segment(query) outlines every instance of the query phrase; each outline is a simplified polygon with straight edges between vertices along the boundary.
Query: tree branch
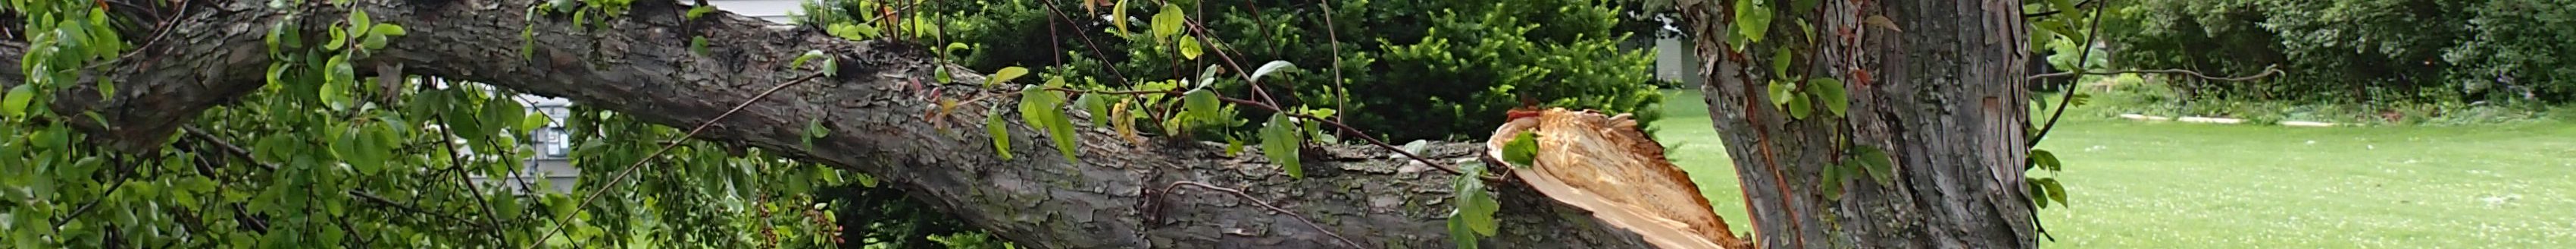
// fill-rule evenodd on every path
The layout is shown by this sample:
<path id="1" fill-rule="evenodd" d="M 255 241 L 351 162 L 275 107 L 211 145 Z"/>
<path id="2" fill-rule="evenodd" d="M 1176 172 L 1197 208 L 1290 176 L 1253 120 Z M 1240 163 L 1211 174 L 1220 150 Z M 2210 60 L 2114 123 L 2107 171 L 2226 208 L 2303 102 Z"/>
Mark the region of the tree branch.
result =
<path id="1" fill-rule="evenodd" d="M 709 126 L 691 138 L 755 146 L 798 160 L 867 174 L 1000 237 L 1038 248 L 1292 248 L 1343 247 L 1346 243 L 1291 219 L 1247 219 L 1243 217 L 1274 217 L 1277 210 L 1241 208 L 1253 201 L 1235 198 L 1174 197 L 1163 222 L 1144 223 L 1141 189 L 1179 180 L 1233 187 L 1351 239 L 1400 247 L 1445 247 L 1452 243 L 1445 227 L 1451 176 L 1403 170 L 1410 161 L 1471 160 L 1482 148 L 1479 144 L 1441 143 L 1408 153 L 1420 159 L 1388 159 L 1368 146 L 1322 146 L 1306 158 L 1306 178 L 1292 178 L 1257 156 L 1224 156 L 1218 145 L 1202 142 L 1126 143 L 1100 128 L 1077 129 L 1077 148 L 1056 148 L 1043 133 L 1024 125 L 1005 125 L 1012 154 L 1046 155 L 1074 149 L 1079 161 L 1050 156 L 998 158 L 987 133 L 942 129 L 920 115 L 938 108 L 905 83 L 931 78 L 942 65 L 919 44 L 890 41 L 853 41 L 721 11 L 686 20 L 677 4 L 641 0 L 627 13 L 576 25 L 570 17 L 543 12 L 531 19 L 523 6 L 543 4 L 541 0 L 354 2 L 379 22 L 403 25 L 410 34 L 390 39 L 386 47 L 351 63 L 358 68 L 399 63 L 405 73 L 480 83 L 543 96 L 559 97 L 663 126 Z M 157 150 L 189 119 L 265 87 L 265 71 L 274 61 L 263 41 L 270 27 L 292 19 L 291 32 L 321 34 L 348 12 L 346 6 L 311 5 L 272 9 L 260 0 L 208 0 L 173 23 L 169 36 L 137 56 L 151 62 L 118 62 L 93 71 L 87 79 L 112 81 L 118 90 L 114 98 L 102 98 L 92 82 L 72 82 L 53 94 L 55 113 L 98 113 L 102 122 L 74 121 L 94 141 L 137 153 Z M 1506 228 L 1486 243 L 1541 248 L 1644 248 L 1636 234 L 1611 228 L 1573 208 L 1538 195 L 1523 186 L 1498 189 L 1506 205 L 1497 215 Z M 812 84 L 778 90 L 774 99 L 757 94 L 812 72 L 786 66 L 806 51 L 826 51 L 841 71 Z M 23 43 L 0 42 L 0 65 L 17 66 L 27 49 Z M 998 94 L 974 87 L 934 84 L 925 90 L 951 94 Z M 0 69 L 0 89 L 25 83 L 25 71 Z M 984 76 L 950 69 L 957 81 L 980 82 Z M 817 119 L 829 134 L 807 134 L 803 127 Z M 692 52 L 689 40 L 705 38 L 707 54 Z M 980 120 L 989 114 L 964 111 L 959 117 Z M 744 103 L 751 103 L 730 116 L 719 114 Z"/>
<path id="2" fill-rule="evenodd" d="M 2025 80 L 2033 80 L 2056 77 L 2069 77 L 2079 75 L 2115 75 L 2120 74 L 2143 73 L 2178 74 L 2191 76 L 2203 79 L 2222 81 L 2248 81 L 2267 77 L 2277 73 L 2282 73 L 2277 64 L 2267 66 L 2257 74 L 2235 77 L 2214 77 L 2196 71 L 2177 69 L 2135 70 L 2102 71 L 2082 72 L 2070 71 L 2027 76 Z"/>

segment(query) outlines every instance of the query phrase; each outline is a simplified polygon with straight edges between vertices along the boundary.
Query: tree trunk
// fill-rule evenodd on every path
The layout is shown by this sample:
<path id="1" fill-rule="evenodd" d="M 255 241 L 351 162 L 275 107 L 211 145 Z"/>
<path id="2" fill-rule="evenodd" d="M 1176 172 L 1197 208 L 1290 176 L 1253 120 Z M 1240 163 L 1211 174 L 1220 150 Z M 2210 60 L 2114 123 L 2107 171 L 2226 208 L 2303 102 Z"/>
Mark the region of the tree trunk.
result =
<path id="1" fill-rule="evenodd" d="M 1726 42 L 1734 32 L 1727 28 L 1731 1 L 1685 1 L 1680 7 L 1692 26 L 1701 57 L 1710 59 L 1705 94 L 1714 126 L 1723 135 L 1746 196 L 1758 242 L 1765 248 L 2033 248 L 2036 237 L 2022 174 L 2026 152 L 2027 92 L 2022 86 L 2027 38 L 2019 1 L 1826 1 L 1816 12 L 1778 11 L 1765 40 L 1751 52 L 1731 52 Z M 1793 72 L 1842 79 L 1850 97 L 1822 101 L 1849 101 L 1848 115 L 1839 118 L 1820 110 L 1805 119 L 1793 119 L 1774 105 L 1766 84 L 1778 77 L 1769 70 L 1772 43 L 1791 43 L 1801 30 L 1792 18 L 1815 24 L 1813 49 L 1800 48 Z M 1851 145 L 1881 148 L 1893 159 L 1894 181 L 1887 185 L 1862 177 L 1824 183 L 1820 172 L 1851 154 L 1839 142 L 1847 139 Z M 1824 184 L 1839 184 L 1844 192 L 1835 197 L 1823 191 Z M 1892 26 L 1861 21 L 1884 15 Z M 1774 1 L 1770 6 L 1790 6 L 1792 1 Z"/>
<path id="2" fill-rule="evenodd" d="M 1445 222 L 1452 174 L 1409 162 L 1383 150 L 1350 146 L 1328 147 L 1306 155 L 1306 178 L 1292 179 L 1255 152 L 1227 157 L 1216 144 L 1165 140 L 1140 144 L 1118 141 L 1103 129 L 1082 129 L 1079 163 L 1054 156 L 1056 148 L 1027 125 L 1009 124 L 1014 159 L 1000 160 L 978 123 L 986 106 L 1017 104 L 1007 100 L 973 103 L 937 121 L 926 118 L 936 109 L 930 94 L 998 94 L 969 83 L 984 81 L 981 76 L 958 72 L 956 84 L 931 83 L 934 66 L 967 71 L 933 61 L 924 50 L 903 42 L 850 42 L 804 27 L 791 28 L 725 12 L 685 21 L 683 8 L 668 0 L 636 1 L 631 12 L 579 25 L 561 14 L 524 18 L 540 0 L 433 1 L 407 0 L 358 2 L 377 22 L 401 24 L 410 31 L 367 59 L 354 62 L 361 68 L 399 64 L 405 73 L 489 84 L 535 94 L 561 97 L 662 125 L 688 127 L 714 120 L 715 126 L 695 138 L 755 146 L 803 160 L 866 173 L 1007 239 L 1037 248 L 1344 248 L 1332 232 L 1367 247 L 1428 248 L 1450 246 Z M 270 59 L 262 40 L 274 23 L 292 21 L 304 37 L 319 37 L 350 8 L 307 1 L 293 10 L 270 8 L 264 0 L 195 0 L 183 5 L 167 34 L 128 30 L 121 36 L 139 38 L 137 55 L 94 70 L 92 79 L 112 81 L 121 91 L 103 100 L 89 82 L 55 93 L 57 113 L 98 112 L 104 123 L 73 121 L 98 140 L 128 151 L 147 152 L 164 144 L 179 122 L 261 88 Z M 1500 186 L 1502 232 L 1484 244 L 1518 248 L 1642 248 L 1635 233 L 1614 230 L 1575 209 L 1537 195 L 1523 185 Z M 839 75 L 785 88 L 720 121 L 717 116 L 769 89 L 815 73 L 815 65 L 791 69 L 788 62 L 809 50 L 821 50 L 838 60 Z M 1422 153 L 1449 162 L 1473 160 L 1481 146 L 1441 142 Z M 28 46 L 23 40 L 0 43 L 0 64 L 17 66 Z M 817 119 L 831 132 L 803 147 L 804 125 Z M 1241 190 L 1249 199 L 1207 188 L 1175 187 L 1185 180 Z M 24 72 L 0 72 L 0 88 L 23 84 Z M 691 53 L 691 37 L 707 38 L 709 54 Z M 1283 215 L 1255 204 L 1256 199 L 1294 212 Z M 1311 217 L 1319 230 L 1291 216 Z M 533 53 L 522 54 L 520 45 L 534 43 Z M 941 90 L 911 89 L 916 82 Z"/>

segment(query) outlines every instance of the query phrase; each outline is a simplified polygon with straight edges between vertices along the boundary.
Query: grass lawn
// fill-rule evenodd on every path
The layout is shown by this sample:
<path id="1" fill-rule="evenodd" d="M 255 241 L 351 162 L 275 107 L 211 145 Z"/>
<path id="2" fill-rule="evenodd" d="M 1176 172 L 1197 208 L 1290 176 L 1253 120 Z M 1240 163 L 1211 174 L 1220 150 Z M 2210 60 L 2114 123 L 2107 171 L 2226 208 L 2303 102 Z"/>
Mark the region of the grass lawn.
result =
<path id="1" fill-rule="evenodd" d="M 2067 171 L 2057 175 L 2069 190 L 2071 206 L 2042 209 L 2042 219 L 2056 239 L 2043 247 L 2071 248 L 2576 248 L 2576 123 L 2449 127 L 2362 127 L 2318 128 L 2142 122 L 2110 119 L 2101 114 L 2074 109 L 2040 148 L 2052 151 L 2066 163 Z M 1748 221 L 1731 165 L 1696 93 L 1673 92 L 1666 104 L 1667 118 L 1654 123 L 1658 139 L 1673 149 L 1674 162 L 1689 171 L 1720 214 L 1743 233 Z"/>

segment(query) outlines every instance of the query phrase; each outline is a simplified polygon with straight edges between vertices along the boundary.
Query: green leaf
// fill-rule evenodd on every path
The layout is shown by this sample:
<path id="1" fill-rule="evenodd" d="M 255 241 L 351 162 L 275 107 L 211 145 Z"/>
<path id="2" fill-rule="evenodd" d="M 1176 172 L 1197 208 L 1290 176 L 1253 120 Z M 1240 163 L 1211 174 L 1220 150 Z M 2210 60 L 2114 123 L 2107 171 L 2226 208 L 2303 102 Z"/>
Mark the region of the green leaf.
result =
<path id="1" fill-rule="evenodd" d="M 2071 14 L 2080 12 L 2076 9 L 2078 6 L 2070 0 L 2049 0 L 2050 6 L 2058 11 L 2062 14 Z"/>
<path id="2" fill-rule="evenodd" d="M 837 76 L 838 67 L 837 58 L 833 57 L 825 57 L 821 63 L 821 67 L 820 71 L 825 77 Z"/>
<path id="3" fill-rule="evenodd" d="M 2032 164 L 2038 168 L 2050 171 L 2062 171 L 2062 162 L 2049 151 L 2038 149 L 2033 149 L 2028 156 Z"/>
<path id="4" fill-rule="evenodd" d="M 950 73 L 948 67 L 935 67 L 933 74 L 936 83 L 945 84 L 954 82 L 952 78 L 952 73 Z"/>
<path id="5" fill-rule="evenodd" d="M 1185 36 L 1178 41 L 1179 51 L 1186 59 L 1194 60 L 1199 57 L 1202 53 L 1201 47 L 1198 41 L 1193 37 Z"/>
<path id="6" fill-rule="evenodd" d="M 34 84 L 20 84 L 11 89 L 6 93 L 5 98 L 0 98 L 0 113 L 4 113 L 8 116 L 13 117 L 23 116 L 35 93 Z"/>
<path id="7" fill-rule="evenodd" d="M 1049 138 L 1057 145 L 1058 150 L 1068 162 L 1078 162 L 1077 153 L 1078 145 L 1076 139 L 1073 124 L 1060 106 L 1065 101 L 1062 93 L 1046 90 L 1044 86 L 1031 85 L 1024 87 L 1021 93 L 1020 111 L 1023 117 L 1029 125 L 1047 133 Z"/>
<path id="8" fill-rule="evenodd" d="M 715 6 L 710 5 L 708 6 L 696 6 L 687 11 L 684 18 L 688 20 L 693 20 L 716 10 Z"/>
<path id="9" fill-rule="evenodd" d="M 2046 196 L 2050 199 L 2062 204 L 2071 204 L 2066 201 L 2067 192 L 2063 188 L 2061 183 L 2052 178 L 2044 178 L 2045 182 L 2041 185 L 2047 190 Z"/>
<path id="10" fill-rule="evenodd" d="M 388 23 L 384 24 L 379 24 L 371 28 L 371 34 L 383 36 L 403 36 L 407 34 L 407 31 L 401 26 L 395 24 Z"/>
<path id="11" fill-rule="evenodd" d="M 791 63 L 791 68 L 802 67 L 808 60 L 828 57 L 823 51 L 817 50 L 809 50 L 798 57 L 793 59 Z"/>
<path id="12" fill-rule="evenodd" d="M 2048 196 L 2049 192 L 2047 188 L 2041 183 L 2048 180 L 2045 178 L 2041 178 L 2039 179 L 2030 179 L 2026 181 L 2027 188 L 2030 196 L 2041 197 Z M 2049 200 L 2044 198 L 2033 198 L 2033 204 L 2039 208 L 2047 208 Z"/>
<path id="13" fill-rule="evenodd" d="M 831 130 L 821 125 L 818 118 L 816 119 L 810 119 L 808 125 L 805 130 L 806 134 L 806 137 L 815 138 L 819 138 L 827 136 L 831 131 Z"/>
<path id="14" fill-rule="evenodd" d="M 1013 66 L 1015 67 L 1008 67 L 997 70 L 994 74 L 990 76 L 984 84 L 985 87 L 991 87 L 1001 82 L 1007 82 L 1027 74 L 1029 70 L 1023 67 Z"/>
<path id="15" fill-rule="evenodd" d="M 1009 136 L 1006 124 L 1008 123 L 1002 117 L 1004 113 L 1000 105 L 995 105 L 988 111 L 984 126 L 988 136 L 990 136 L 998 156 L 1005 160 L 1011 159 Z"/>
<path id="16" fill-rule="evenodd" d="M 1191 86 L 1193 88 L 1202 88 L 1211 86 L 1216 79 L 1215 76 L 1224 70 L 1220 65 L 1211 64 L 1204 68 L 1201 72 L 1200 78 L 1195 85 Z"/>
<path id="17" fill-rule="evenodd" d="M 1772 19 L 1773 13 L 1768 9 L 1757 4 L 1766 1 L 1754 0 L 1736 0 L 1734 11 L 1734 22 L 1726 25 L 1735 29 L 1738 35 L 1745 38 L 1751 42 L 1760 42 L 1766 33 Z"/>
<path id="18" fill-rule="evenodd" d="M 1084 111 L 1092 116 L 1092 122 L 1096 125 L 1101 125 L 1112 120 L 1108 101 L 1103 98 L 1110 98 L 1100 94 L 1083 94 L 1076 98 L 1075 105 L 1081 107 Z"/>
<path id="19" fill-rule="evenodd" d="M 1464 215 L 1459 211 L 1453 210 L 1453 215 L 1446 223 L 1452 239 L 1458 249 L 1474 249 L 1479 248 L 1478 238 L 1472 234 L 1475 232 L 1467 223 L 1465 219 L 1458 217 Z M 32 246 L 22 246 L 22 248 L 35 248 Z"/>
<path id="20" fill-rule="evenodd" d="M 710 50 L 708 48 L 708 41 L 702 36 L 692 36 L 689 50 L 698 55 L 706 55 L 710 54 Z"/>
<path id="21" fill-rule="evenodd" d="M 1499 202 L 1487 191 L 1487 187 L 1479 176 L 1486 174 L 1486 166 L 1480 163 L 1468 162 L 1459 165 L 1463 176 L 1452 179 L 1453 194 L 1451 203 L 1455 206 L 1448 222 L 1451 229 L 1451 235 L 1461 248 L 1472 248 L 1477 246 L 1477 238 L 1495 235 L 1499 227 L 1493 216 L 1499 209 Z"/>
<path id="22" fill-rule="evenodd" d="M 350 14 L 349 20 L 351 23 L 352 27 L 357 28 L 364 29 L 374 24 L 368 13 L 362 9 L 357 9 L 353 8 L 353 10 Z"/>
<path id="23" fill-rule="evenodd" d="M 1260 131 L 1260 136 L 1262 151 L 1269 160 L 1282 166 L 1286 173 L 1293 178 L 1302 178 L 1302 168 L 1299 161 L 1299 145 L 1302 141 L 1301 134 L 1295 130 L 1296 126 L 1285 113 L 1275 113 Z"/>
<path id="24" fill-rule="evenodd" d="M 496 139 L 489 136 L 501 132 L 520 122 L 526 116 L 524 107 L 519 102 L 506 98 L 495 98 L 484 103 L 481 113 L 480 121 L 485 123 L 481 126 L 489 130 L 475 136 L 482 136 L 486 139 Z"/>
<path id="25" fill-rule="evenodd" d="M 1226 147 L 1224 148 L 1224 152 L 1227 157 L 1235 157 L 1240 153 L 1243 146 L 1243 141 L 1237 137 L 1229 135 L 1225 139 L 1227 143 Z"/>
<path id="26" fill-rule="evenodd" d="M 1882 150 L 1874 147 L 1866 146 L 1855 146 L 1855 151 L 1851 162 L 1856 162 L 1860 168 L 1865 170 L 1870 176 L 1883 185 L 1892 184 L 1894 174 L 1889 156 Z"/>
<path id="27" fill-rule="evenodd" d="M 517 125 L 519 130 L 532 131 L 545 127 L 554 122 L 553 117 L 541 112 L 527 112 Z"/>
<path id="28" fill-rule="evenodd" d="M 1196 120 L 1195 124 L 1211 124 L 1220 123 L 1217 121 L 1228 117 L 1219 116 L 1219 101 L 1214 92 L 1210 89 L 1199 89 L 1197 90 L 1192 90 L 1185 94 L 1185 114 L 1183 119 Z"/>
<path id="29" fill-rule="evenodd" d="M 1780 81 L 1771 81 L 1767 86 L 1774 105 L 1784 105 L 1796 98 L 1791 91 L 1790 85 Z"/>
<path id="30" fill-rule="evenodd" d="M 340 49 L 346 45 L 348 38 L 348 34 L 340 29 L 335 28 L 328 31 L 330 35 L 331 39 L 326 43 L 324 47 L 329 50 L 336 50 Z"/>
<path id="31" fill-rule="evenodd" d="M 1119 0 L 1114 5 L 1110 19 L 1118 34 L 1122 36 L 1126 35 L 1129 31 L 1126 24 L 1126 20 L 1130 17 L 1126 14 L 1126 10 L 1128 9 L 1126 0 Z"/>
<path id="32" fill-rule="evenodd" d="M 382 49 L 388 42 L 387 36 L 375 35 L 365 35 L 361 40 L 360 47 L 369 50 L 373 50 Z"/>
<path id="33" fill-rule="evenodd" d="M 278 22 L 273 24 L 268 34 L 265 35 L 264 42 L 273 55 L 282 50 L 279 48 L 283 34 L 288 33 L 284 30 L 286 22 Z"/>
<path id="34" fill-rule="evenodd" d="M 1160 12 L 1153 17 L 1151 28 L 1156 39 L 1164 39 L 1180 32 L 1184 21 L 1183 10 L 1176 4 L 1165 4 Z"/>
<path id="35" fill-rule="evenodd" d="M 1823 101 L 1827 110 L 1835 116 L 1843 116 L 1848 107 L 1850 100 L 1846 95 L 1844 83 L 1836 79 L 1830 78 L 1814 78 L 1809 80 L 1808 85 L 1814 87 L 1811 92 L 1817 100 Z"/>
<path id="36" fill-rule="evenodd" d="M 1282 60 L 1274 60 L 1261 66 L 1252 73 L 1246 77 L 1248 82 L 1258 84 L 1259 79 L 1265 76 L 1282 70 L 1295 68 L 1295 64 Z"/>
<path id="37" fill-rule="evenodd" d="M 1770 61 L 1773 74 L 1772 77 L 1779 78 L 1787 78 L 1789 74 L 1788 71 L 1793 59 L 1791 49 L 1775 49 L 1773 59 Z"/>
<path id="38" fill-rule="evenodd" d="M 1811 112 L 1811 102 L 1804 99 L 1798 99 L 1796 95 L 1789 95 L 1784 97 L 1789 98 L 1789 100 L 1783 108 L 1793 119 L 1803 119 L 1809 116 Z"/>
<path id="39" fill-rule="evenodd" d="M 1513 139 L 1507 142 L 1504 148 L 1504 160 L 1516 168 L 1527 168 L 1533 166 L 1538 143 L 1535 132 L 1524 132 L 1514 135 Z"/>

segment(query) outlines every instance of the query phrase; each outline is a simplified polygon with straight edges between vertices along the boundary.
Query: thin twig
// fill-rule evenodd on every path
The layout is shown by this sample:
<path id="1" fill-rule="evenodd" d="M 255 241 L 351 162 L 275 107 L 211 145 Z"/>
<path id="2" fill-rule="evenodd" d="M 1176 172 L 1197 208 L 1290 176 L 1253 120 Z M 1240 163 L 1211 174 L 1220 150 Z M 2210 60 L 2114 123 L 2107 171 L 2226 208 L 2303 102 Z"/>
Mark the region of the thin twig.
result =
<path id="1" fill-rule="evenodd" d="M 1347 109 L 1348 89 L 1343 82 L 1348 79 L 1343 77 L 1341 67 L 1343 58 L 1339 56 L 1342 49 L 1337 36 L 1337 27 L 1332 18 L 1333 14 L 1331 5 L 1325 0 L 1318 0 L 1319 7 L 1326 25 L 1326 29 L 1331 46 L 1332 65 L 1328 65 L 1328 69 L 1333 73 L 1334 77 L 1336 101 L 1336 110 L 1343 111 L 1352 111 Z M 1343 121 L 1344 115 L 1335 115 L 1334 121 Z M 1357 133 L 1362 136 L 1369 136 L 1363 133 Z"/>
<path id="2" fill-rule="evenodd" d="M 472 183 L 465 172 L 465 167 L 460 165 L 464 160 L 459 154 L 454 142 L 447 141 L 447 139 L 456 138 L 452 131 L 446 128 L 441 128 L 440 144 L 446 148 L 450 161 L 451 170 L 459 180 L 457 183 L 466 187 L 472 195 L 472 199 L 485 211 L 484 223 L 498 226 L 496 209 L 490 205 L 477 185 Z M 487 229 L 495 239 L 506 239 L 506 236 L 497 229 Z M 439 113 L 436 118 L 442 123 L 449 123 L 446 119 L 445 113 Z"/>
<path id="3" fill-rule="evenodd" d="M 1379 147 L 1388 149 L 1414 160 L 1439 169 L 1455 174 L 1465 174 L 1454 167 L 1419 156 L 1403 149 L 1362 133 L 1357 129 L 1339 122 L 1303 114 L 1289 113 L 1274 106 L 1269 106 L 1255 101 L 1225 97 L 1220 97 L 1223 101 L 1268 109 L 1289 116 L 1315 121 L 1335 127 L 1343 131 L 1354 133 L 1360 133 L 1363 140 Z"/>
<path id="4" fill-rule="evenodd" d="M 1098 58 L 1103 59 L 1112 58 L 1100 50 L 1100 45 L 1094 42 L 1087 32 L 1082 32 L 1078 31 L 1072 32 L 1078 35 L 1079 37 Z M 1053 16 L 1067 20 L 1072 23 L 1069 15 L 1058 9 L 1052 1 L 1041 1 Z M 1129 78 L 1122 73 L 1114 66 L 1103 66 L 1104 70 L 1110 72 L 1112 76 L 1115 76 L 1117 81 L 1123 83 L 1130 82 Z M 1114 18 L 1127 18 L 1123 16 Z"/>
<path id="5" fill-rule="evenodd" d="M 693 128 L 680 137 L 693 137 L 725 118 L 741 111 L 750 105 L 787 87 L 810 81 L 821 77 L 822 73 L 814 73 L 791 80 L 768 89 L 738 104 L 731 109 L 712 118 Z M 673 143 L 664 146 L 638 160 L 621 171 L 600 186 L 614 186 L 629 176 L 642 166 L 679 145 L 679 143 Z M 556 233 L 562 231 L 565 226 L 558 225 L 531 242 L 526 248 L 534 248 Z M 594 200 L 607 191 L 595 191 L 574 206 L 586 206 L 588 202 Z M 558 224 L 570 222 L 567 220 L 557 220 Z M 564 219 L 572 218 L 567 215 Z"/>
<path id="6" fill-rule="evenodd" d="M 2176 74 L 2187 75 L 2203 79 L 2222 81 L 2247 81 L 2267 77 L 2282 71 L 2277 69 L 2278 64 L 2267 66 L 2257 74 L 2237 77 L 2219 77 L 2209 76 L 2202 73 L 2190 70 L 2178 69 L 2132 70 L 2081 72 L 2072 71 L 2032 75 L 2025 78 L 2027 80 L 2033 80 L 2056 77 L 2068 77 L 2078 75 L 2115 75 L 2120 74 L 2143 73 Z"/>
<path id="7" fill-rule="evenodd" d="M 1228 188 L 1211 185 L 1206 183 L 1191 181 L 1178 181 L 1172 183 L 1162 190 L 1167 196 L 1178 187 L 1186 185 L 1226 192 L 1273 211 L 1279 212 L 1296 219 L 1313 228 L 1354 248 L 1368 248 L 1334 232 L 1293 211 L 1281 208 L 1248 194 L 1238 189 Z"/>
<path id="8" fill-rule="evenodd" d="M 125 185 L 124 183 L 131 180 L 135 172 L 120 172 L 118 180 L 96 199 L 90 201 L 76 208 L 62 219 L 54 221 L 52 225 L 57 229 L 90 210 L 102 202 L 108 199 Z M 125 167 L 122 163 L 118 163 L 116 167 Z"/>
<path id="9" fill-rule="evenodd" d="M 182 130 L 188 135 L 222 149 L 230 156 L 241 158 L 245 161 L 251 161 L 253 165 L 271 171 L 277 170 L 278 166 L 257 162 L 248 150 L 233 144 L 191 125 L 183 125 Z M 440 213 L 432 212 L 412 206 L 394 202 L 388 199 L 371 193 L 354 190 L 348 190 L 346 194 L 372 202 L 408 212 L 434 216 L 441 219 L 462 220 L 457 216 Z"/>

